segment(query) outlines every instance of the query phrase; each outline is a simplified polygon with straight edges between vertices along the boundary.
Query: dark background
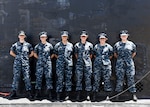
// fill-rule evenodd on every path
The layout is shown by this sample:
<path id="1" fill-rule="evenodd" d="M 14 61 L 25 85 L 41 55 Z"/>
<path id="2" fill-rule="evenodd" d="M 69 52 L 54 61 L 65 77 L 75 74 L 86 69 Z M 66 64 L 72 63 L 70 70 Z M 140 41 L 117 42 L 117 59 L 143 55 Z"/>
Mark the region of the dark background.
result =
<path id="1" fill-rule="evenodd" d="M 82 30 L 87 30 L 89 34 L 89 39 L 87 39 L 95 45 L 97 41 L 97 37 L 98 33 L 103 32 L 107 32 L 109 40 L 107 41 L 113 46 L 119 39 L 119 31 L 123 29 L 127 29 L 130 34 L 129 40 L 132 40 L 137 46 L 137 56 L 135 57 L 136 73 L 136 81 L 140 79 L 146 73 L 150 70 L 149 66 L 150 60 L 149 61 L 150 55 L 150 36 L 149 38 L 150 30 L 150 0 L 0 0 L 0 91 L 10 91 L 11 87 L 13 73 L 12 68 L 13 62 L 13 58 L 9 55 L 9 51 L 12 44 L 18 40 L 18 32 L 23 29 L 27 35 L 27 41 L 31 43 L 34 47 L 39 41 L 38 33 L 42 31 L 47 31 L 49 36 L 49 40 L 54 46 L 60 39 L 60 30 L 68 30 L 70 34 L 70 40 L 73 44 L 79 41 L 79 35 Z M 150 84 L 149 86 L 150 78 L 149 80 L 150 75 L 149 75 L 141 81 L 137 86 L 138 90 L 137 94 L 139 98 L 150 98 Z M 33 57 L 31 60 L 31 76 L 32 82 L 34 85 L 35 77 L 35 60 Z M 113 71 L 112 81 L 115 81 L 115 76 Z M 55 70 L 54 65 L 53 71 L 55 75 Z"/>

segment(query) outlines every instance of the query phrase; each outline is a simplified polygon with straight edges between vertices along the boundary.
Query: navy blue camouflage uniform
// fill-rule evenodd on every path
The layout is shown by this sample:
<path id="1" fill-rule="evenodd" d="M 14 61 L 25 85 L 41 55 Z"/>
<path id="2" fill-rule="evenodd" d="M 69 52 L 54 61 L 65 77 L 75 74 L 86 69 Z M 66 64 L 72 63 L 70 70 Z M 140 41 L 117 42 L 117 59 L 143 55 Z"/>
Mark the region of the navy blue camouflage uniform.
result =
<path id="1" fill-rule="evenodd" d="M 91 91 L 92 88 L 91 83 L 92 66 L 92 62 L 90 56 L 93 52 L 93 47 L 92 43 L 91 43 L 87 41 L 85 42 L 87 43 L 83 44 L 80 42 L 76 43 L 74 47 L 74 51 L 76 51 L 73 53 L 77 54 L 77 58 L 76 69 L 75 73 L 76 75 L 76 91 L 80 91 L 83 90 L 82 87 L 83 89 L 82 84 L 83 77 L 84 75 L 85 89 L 87 91 Z"/>
<path id="2" fill-rule="evenodd" d="M 72 90 L 72 70 L 73 62 L 72 57 L 73 51 L 73 47 L 72 43 L 68 42 L 66 43 L 68 44 L 62 44 L 64 43 L 60 42 L 56 44 L 54 48 L 55 52 L 54 53 L 58 56 L 56 62 L 56 71 L 57 79 L 56 88 L 56 92 L 58 92 L 58 93 L 63 91 L 63 88 L 65 84 L 65 91 L 69 92 L 70 91 Z"/>
<path id="3" fill-rule="evenodd" d="M 22 72 L 24 82 L 25 84 L 26 91 L 32 90 L 31 89 L 30 74 L 29 56 L 31 52 L 32 50 L 33 52 L 33 49 L 31 45 L 32 44 L 30 44 L 27 42 L 22 43 L 18 42 L 17 42 L 13 44 L 10 50 L 14 53 L 16 54 L 16 55 L 13 66 L 13 75 L 14 75 L 13 77 L 12 90 L 16 91 L 18 88 L 19 82 L 21 75 Z"/>
<path id="4" fill-rule="evenodd" d="M 110 83 L 111 73 L 111 63 L 110 58 L 113 54 L 113 50 L 112 46 L 106 43 L 105 44 L 104 46 L 99 45 L 101 44 L 96 44 L 94 48 L 94 51 L 93 51 L 95 58 L 94 63 L 94 67 L 93 78 L 94 76 L 93 80 L 94 78 L 93 90 L 94 92 L 98 92 L 100 87 L 100 81 L 103 80 L 104 82 L 104 90 L 107 91 L 112 91 L 111 82 Z"/>
<path id="5" fill-rule="evenodd" d="M 123 86 L 124 76 L 126 75 L 128 87 L 133 86 L 128 90 L 132 93 L 135 93 L 136 91 L 136 89 L 134 83 L 135 69 L 134 62 L 132 56 L 132 54 L 136 52 L 136 46 L 133 42 L 129 41 L 128 41 L 125 43 L 124 43 L 120 41 L 118 42 L 114 45 L 114 53 L 118 54 L 117 55 L 116 70 L 116 72 L 117 82 L 115 91 L 118 92 L 122 91 L 123 90 Z"/>
<path id="6" fill-rule="evenodd" d="M 36 45 L 34 49 L 34 54 L 35 52 L 38 56 L 38 57 L 36 65 L 36 84 L 35 89 L 40 90 L 41 90 L 43 75 L 45 76 L 47 90 L 52 89 L 53 89 L 53 87 L 52 82 L 53 84 L 52 75 L 52 67 L 51 56 L 53 53 L 53 48 L 52 44 L 51 44 L 47 42 L 44 44 L 40 43 Z"/>

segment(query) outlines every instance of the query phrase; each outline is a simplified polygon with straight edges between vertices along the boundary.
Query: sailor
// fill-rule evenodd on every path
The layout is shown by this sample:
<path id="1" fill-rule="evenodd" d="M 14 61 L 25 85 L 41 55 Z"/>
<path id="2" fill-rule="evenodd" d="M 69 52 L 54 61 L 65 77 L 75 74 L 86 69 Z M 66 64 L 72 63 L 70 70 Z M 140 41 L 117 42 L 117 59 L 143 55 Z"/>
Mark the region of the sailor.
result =
<path id="1" fill-rule="evenodd" d="M 19 41 L 13 44 L 10 50 L 10 55 L 14 57 L 15 58 L 13 66 L 13 76 L 12 91 L 9 97 L 12 98 L 13 98 L 17 96 L 17 93 L 19 82 L 21 78 L 21 73 L 23 76 L 23 81 L 24 79 L 25 87 L 27 92 L 27 96 L 29 99 L 32 98 L 31 94 L 31 90 L 30 73 L 30 69 L 29 58 L 33 56 L 33 49 L 31 44 L 25 41 L 26 36 L 24 31 L 20 31 L 18 36 L 19 40 Z"/>
<path id="2" fill-rule="evenodd" d="M 127 30 L 122 30 L 121 29 L 120 34 L 121 41 L 118 41 L 114 46 L 114 54 L 115 58 L 117 58 L 115 70 L 116 72 L 116 78 L 117 80 L 116 87 L 115 91 L 118 93 L 122 91 L 123 89 L 123 83 L 125 75 L 127 79 L 127 83 L 128 87 L 132 87 L 129 90 L 132 95 L 133 100 L 136 101 L 137 99 L 136 94 L 135 96 L 136 91 L 134 79 L 135 73 L 135 67 L 133 59 L 135 57 L 136 53 L 136 46 L 133 42 L 128 40 L 129 35 Z"/>
<path id="3" fill-rule="evenodd" d="M 68 100 L 69 98 L 69 94 L 71 90 L 72 92 L 72 73 L 73 61 L 72 57 L 73 53 L 73 44 L 68 41 L 69 35 L 67 31 L 62 31 L 61 34 L 61 41 L 56 44 L 54 48 L 55 56 L 57 58 L 56 63 L 56 73 L 57 77 L 56 88 L 57 97 L 57 101 L 60 101 L 61 100 L 60 97 L 64 87 L 65 86 L 66 97 L 65 100 Z"/>
<path id="4" fill-rule="evenodd" d="M 54 56 L 53 51 L 53 47 L 51 43 L 47 42 L 47 37 L 48 39 L 47 32 L 42 31 L 44 32 L 40 32 L 39 37 L 40 35 L 40 43 L 37 44 L 34 49 L 34 56 L 37 60 L 36 67 L 36 83 L 35 88 L 36 90 L 35 99 L 37 99 L 41 97 L 41 91 L 42 85 L 43 75 L 45 78 L 47 90 L 48 98 L 50 101 L 52 98 L 52 94 L 51 96 L 52 92 L 51 94 L 53 88 L 52 71 L 52 64 L 51 60 Z"/>
<path id="5" fill-rule="evenodd" d="M 93 91 L 93 99 L 95 102 L 97 93 L 100 89 L 99 90 L 100 86 L 100 83 L 101 85 L 100 81 L 104 80 L 104 91 L 108 92 L 107 93 L 107 98 L 105 99 L 108 99 L 109 95 L 109 94 L 112 90 L 111 82 L 110 80 L 112 71 L 111 70 L 111 63 L 110 59 L 112 58 L 113 54 L 113 49 L 111 45 L 105 42 L 108 40 L 107 34 L 103 33 L 101 33 L 98 35 L 99 41 L 99 43 L 94 46 L 94 50 L 93 53 L 95 58 L 94 63 L 93 80 L 94 78 Z"/>
<path id="6" fill-rule="evenodd" d="M 74 49 L 75 56 L 77 60 L 75 73 L 76 77 L 76 89 L 77 95 L 76 100 L 80 100 L 80 96 L 82 89 L 83 91 L 82 81 L 86 82 L 85 83 L 85 89 L 87 93 L 86 98 L 88 100 L 90 100 L 90 92 L 92 88 L 91 83 L 92 66 L 92 61 L 91 61 L 93 50 L 93 44 L 87 41 L 88 35 L 86 31 L 82 31 L 80 37 L 81 41 L 75 44 Z"/>

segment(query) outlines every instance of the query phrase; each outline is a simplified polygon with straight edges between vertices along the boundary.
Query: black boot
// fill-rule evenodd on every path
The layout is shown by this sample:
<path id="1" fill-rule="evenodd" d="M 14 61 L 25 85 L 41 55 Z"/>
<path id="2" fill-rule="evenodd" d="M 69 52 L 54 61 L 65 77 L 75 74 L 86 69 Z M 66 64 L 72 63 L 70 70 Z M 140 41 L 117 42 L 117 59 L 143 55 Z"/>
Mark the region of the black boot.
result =
<path id="1" fill-rule="evenodd" d="M 35 93 L 34 99 L 39 100 L 41 99 L 41 91 L 37 89 Z"/>
<path id="2" fill-rule="evenodd" d="M 133 101 L 137 101 L 137 97 L 135 93 L 132 93 L 132 99 Z"/>
<path id="3" fill-rule="evenodd" d="M 65 100 L 69 100 L 69 92 L 66 92 L 65 99 Z"/>
<path id="4" fill-rule="evenodd" d="M 106 101 L 109 101 L 110 99 L 111 91 L 106 91 Z"/>
<path id="5" fill-rule="evenodd" d="M 57 101 L 61 101 L 60 98 L 60 92 L 57 92 L 57 99 L 56 97 Z"/>
<path id="6" fill-rule="evenodd" d="M 27 93 L 27 98 L 30 100 L 32 100 L 32 97 L 31 90 L 28 90 Z"/>
<path id="7" fill-rule="evenodd" d="M 97 92 L 93 92 L 93 96 L 92 100 L 95 101 L 96 101 L 96 96 Z"/>
<path id="8" fill-rule="evenodd" d="M 15 98 L 16 97 L 17 97 L 16 91 L 14 89 L 10 94 L 8 98 L 11 99 Z"/>
<path id="9" fill-rule="evenodd" d="M 115 92 L 115 97 L 116 95 L 115 100 L 118 101 L 120 100 L 120 95 L 117 95 L 121 92 Z"/>
<path id="10" fill-rule="evenodd" d="M 90 92 L 88 91 L 86 96 L 86 100 L 89 101 L 90 101 Z"/>
<path id="11" fill-rule="evenodd" d="M 52 90 L 50 89 L 47 90 L 48 100 L 52 100 Z"/>
<path id="12" fill-rule="evenodd" d="M 79 101 L 80 99 L 80 93 L 82 92 L 78 91 L 77 92 L 76 100 Z"/>

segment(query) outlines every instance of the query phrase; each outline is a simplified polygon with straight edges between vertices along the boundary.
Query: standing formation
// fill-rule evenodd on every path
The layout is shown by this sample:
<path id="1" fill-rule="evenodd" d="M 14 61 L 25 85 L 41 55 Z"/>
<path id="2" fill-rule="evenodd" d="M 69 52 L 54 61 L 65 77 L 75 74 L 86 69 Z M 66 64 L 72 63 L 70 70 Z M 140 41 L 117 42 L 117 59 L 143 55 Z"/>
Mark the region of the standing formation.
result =
<path id="1" fill-rule="evenodd" d="M 120 39 L 122 40 L 115 43 L 114 47 L 107 43 L 108 37 L 106 33 L 102 33 L 98 34 L 98 43 L 93 46 L 93 44 L 87 41 L 89 35 L 86 31 L 82 31 L 80 35 L 79 34 L 80 41 L 74 45 L 68 41 L 69 35 L 68 31 L 62 31 L 60 35 L 61 41 L 54 46 L 51 43 L 47 42 L 47 32 L 42 32 L 39 34 L 40 42 L 33 49 L 31 45 L 27 42 L 25 40 L 26 35 L 25 35 L 24 31 L 20 31 L 19 36 L 18 34 L 19 41 L 12 45 L 10 50 L 10 54 L 15 58 L 14 62 L 13 71 L 14 77 L 13 75 L 12 91 L 9 97 L 12 98 L 16 97 L 20 78 L 23 74 L 23 79 L 25 83 L 25 87 L 27 92 L 27 97 L 30 99 L 34 97 L 31 94 L 30 66 L 29 62 L 29 58 L 33 56 L 36 58 L 36 71 L 35 75 L 36 75 L 35 85 L 34 89 L 36 90 L 35 92 L 34 99 L 38 99 L 41 97 L 42 81 L 43 76 L 45 77 L 46 85 L 46 91 L 49 100 L 53 100 L 52 94 L 52 90 L 56 89 L 56 100 L 59 101 L 61 100 L 61 93 L 65 91 L 65 100 L 70 99 L 70 92 L 75 91 L 76 95 L 76 99 L 78 102 L 81 98 L 83 89 L 86 93 L 86 100 L 91 100 L 91 96 L 94 101 L 96 100 L 97 94 L 100 90 L 100 85 L 104 82 L 104 90 L 107 94 L 106 95 L 106 99 L 109 100 L 110 93 L 114 92 L 117 94 L 123 91 L 123 85 L 124 79 L 126 76 L 128 88 L 129 86 L 129 91 L 132 95 L 132 98 L 135 102 L 137 99 L 135 94 L 136 90 L 134 80 L 135 72 L 135 68 L 133 59 L 136 54 L 136 45 L 132 42 L 127 39 L 129 35 L 127 30 L 122 30 L 120 33 Z M 117 59 L 116 64 L 115 70 L 116 76 L 116 85 L 115 90 L 113 90 L 111 81 L 112 69 L 111 58 L 112 60 L 113 56 Z M 53 87 L 53 80 L 52 63 L 51 58 L 56 58 L 56 88 Z M 73 65 L 75 68 L 75 89 L 72 89 L 73 85 L 72 81 L 73 73 Z M 73 56 L 75 56 L 76 63 L 73 63 Z M 115 99 L 119 99 L 118 95 Z"/>

